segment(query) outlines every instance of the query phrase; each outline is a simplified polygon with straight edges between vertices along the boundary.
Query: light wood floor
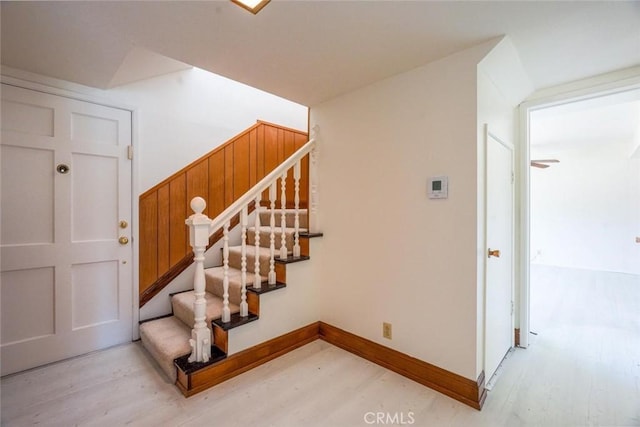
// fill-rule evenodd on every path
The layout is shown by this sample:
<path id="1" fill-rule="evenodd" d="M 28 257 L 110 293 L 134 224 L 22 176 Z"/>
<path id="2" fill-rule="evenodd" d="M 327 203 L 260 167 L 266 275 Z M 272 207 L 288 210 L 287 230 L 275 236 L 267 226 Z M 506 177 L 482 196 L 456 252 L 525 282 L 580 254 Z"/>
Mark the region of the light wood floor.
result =
<path id="1" fill-rule="evenodd" d="M 595 274 L 535 268 L 536 283 L 533 296 L 534 330 L 538 333 L 529 349 L 516 349 L 506 361 L 501 375 L 480 412 L 322 341 L 317 341 L 189 399 L 185 399 L 172 384 L 167 384 L 139 343 L 133 343 L 4 378 L 1 382 L 1 417 L 3 426 L 61 426 L 84 425 L 107 426 L 129 425 L 142 426 L 366 426 L 376 419 L 370 412 L 388 413 L 406 425 L 427 426 L 584 426 L 640 426 L 640 282 L 637 277 Z"/>

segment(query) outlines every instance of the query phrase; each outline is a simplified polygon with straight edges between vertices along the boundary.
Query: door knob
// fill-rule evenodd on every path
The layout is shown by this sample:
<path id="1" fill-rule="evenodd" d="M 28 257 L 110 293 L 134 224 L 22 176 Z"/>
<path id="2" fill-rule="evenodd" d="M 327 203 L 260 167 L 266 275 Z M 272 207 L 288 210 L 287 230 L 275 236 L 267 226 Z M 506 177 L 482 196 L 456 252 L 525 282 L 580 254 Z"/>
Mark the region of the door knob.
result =
<path id="1" fill-rule="evenodd" d="M 500 257 L 500 250 L 496 250 L 496 249 L 493 250 L 489 248 L 488 251 L 488 256 L 489 258 L 493 256 L 494 257 Z"/>
<path id="2" fill-rule="evenodd" d="M 121 236 L 119 239 L 119 243 L 122 245 L 126 245 L 129 241 L 129 239 L 125 236 Z"/>

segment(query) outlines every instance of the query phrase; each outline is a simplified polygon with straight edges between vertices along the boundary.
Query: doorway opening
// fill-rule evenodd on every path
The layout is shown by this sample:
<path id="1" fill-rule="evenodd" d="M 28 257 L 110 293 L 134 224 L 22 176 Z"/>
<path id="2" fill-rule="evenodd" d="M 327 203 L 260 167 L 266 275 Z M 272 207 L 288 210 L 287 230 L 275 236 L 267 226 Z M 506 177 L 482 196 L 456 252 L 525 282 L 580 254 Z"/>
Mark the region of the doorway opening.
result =
<path id="1" fill-rule="evenodd" d="M 618 388 L 633 387 L 620 379 L 635 376 L 634 372 L 624 371 L 636 365 L 633 349 L 640 346 L 640 324 L 637 317 L 640 307 L 640 87 L 637 81 L 598 92 L 593 91 L 524 104 L 521 109 L 525 145 L 520 157 L 521 195 L 519 282 L 520 302 L 520 346 L 527 347 L 532 344 L 546 353 L 553 352 L 553 360 L 583 370 L 581 377 L 600 378 L 605 386 L 615 379 Z"/>
<path id="2" fill-rule="evenodd" d="M 521 106 L 521 119 L 523 135 L 519 163 L 520 176 L 518 286 L 520 347 L 528 347 L 524 371 L 540 382 L 527 386 L 543 389 L 549 402 L 563 402 L 563 408 L 588 414 L 585 423 L 598 423 L 599 419 L 615 420 L 604 424 L 626 424 L 636 416 L 638 365 L 637 349 L 640 344 L 640 178 L 640 78 L 602 87 L 538 101 L 529 101 Z"/>
<path id="3" fill-rule="evenodd" d="M 635 241 L 640 235 L 640 88 L 569 102 L 535 110 L 530 113 L 530 239 L 529 243 L 530 265 L 530 328 L 533 333 L 558 334 L 557 340 L 571 341 L 582 333 L 584 341 L 613 329 L 620 331 L 619 324 L 627 324 L 637 311 L 636 302 L 640 292 L 640 244 Z"/>
<path id="4" fill-rule="evenodd" d="M 535 136 L 532 123 L 537 113 L 541 119 L 546 115 L 553 118 L 554 110 L 564 114 L 566 119 L 572 115 L 582 117 L 574 120 L 574 133 L 583 132 L 589 136 L 581 139 L 587 147 L 597 145 L 594 141 L 604 139 L 602 130 L 594 131 L 594 124 L 605 123 L 611 124 L 620 121 L 620 116 L 612 113 L 621 108 L 619 104 L 632 104 L 640 100 L 640 78 L 628 78 L 608 82 L 602 77 L 599 84 L 587 88 L 562 92 L 528 101 L 520 105 L 521 143 L 518 158 L 518 196 L 516 244 L 517 248 L 516 311 L 516 340 L 519 347 L 527 348 L 532 337 L 531 313 L 533 302 L 530 279 L 532 265 L 544 263 L 544 250 L 534 243 L 530 227 L 532 220 L 531 185 L 534 173 L 547 171 L 557 176 L 559 166 L 564 166 L 562 160 L 549 155 L 554 153 L 536 149 L 536 143 L 530 145 L 530 138 Z M 627 137 L 627 160 L 636 167 L 631 167 L 635 178 L 629 179 L 624 188 L 620 185 L 606 187 L 605 180 L 593 182 L 593 177 L 602 178 L 605 173 L 601 167 L 607 162 L 597 162 L 595 167 L 587 168 L 586 179 L 577 173 L 569 175 L 572 182 L 583 182 L 582 191 L 590 192 L 594 198 L 602 191 L 611 195 L 622 190 L 629 192 L 629 186 L 638 181 L 638 159 L 640 155 L 640 117 L 636 116 L 636 128 L 626 134 L 635 133 L 632 138 Z M 627 214 L 633 218 L 626 221 L 627 233 L 632 229 L 631 236 L 627 235 L 626 245 L 632 244 L 632 250 L 626 252 L 625 259 L 637 267 L 640 254 L 640 246 L 636 238 L 640 232 L 640 219 L 637 202 Z M 556 132 L 549 132 L 555 136 L 570 126 L 571 120 L 555 119 Z M 601 227 L 591 227 L 584 235 L 592 236 L 598 232 L 602 235 Z M 614 248 L 591 247 L 591 252 L 612 252 Z M 600 115 L 592 111 L 591 118 L 579 111 L 601 108 Z M 575 142 L 566 144 L 565 151 L 578 148 Z M 579 218 L 570 216 L 564 220 L 574 224 Z M 612 150 L 603 149 L 607 156 L 613 156 Z M 548 251 L 547 255 L 558 252 L 556 248 Z M 545 129 L 552 130 L 551 121 Z M 553 145 L 549 138 L 547 149 Z M 615 257 L 621 248 L 616 247 Z M 604 205 L 604 195 L 599 200 Z M 531 165 L 532 159 L 536 165 Z"/>

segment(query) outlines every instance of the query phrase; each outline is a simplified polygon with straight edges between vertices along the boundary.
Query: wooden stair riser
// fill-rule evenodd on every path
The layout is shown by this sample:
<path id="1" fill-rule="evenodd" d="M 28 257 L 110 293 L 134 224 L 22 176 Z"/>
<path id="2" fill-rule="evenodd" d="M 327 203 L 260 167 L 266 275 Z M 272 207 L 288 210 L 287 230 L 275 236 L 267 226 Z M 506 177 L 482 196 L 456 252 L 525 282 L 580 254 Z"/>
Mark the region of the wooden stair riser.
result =
<path id="1" fill-rule="evenodd" d="M 310 238 L 307 236 L 300 236 L 299 242 L 300 248 L 300 255 L 302 256 L 309 257 L 310 255 Z"/>
<path id="2" fill-rule="evenodd" d="M 212 329 L 214 341 L 214 345 L 224 352 L 224 353 L 228 354 L 228 331 L 222 329 L 222 328 L 218 327 L 213 323 Z"/>

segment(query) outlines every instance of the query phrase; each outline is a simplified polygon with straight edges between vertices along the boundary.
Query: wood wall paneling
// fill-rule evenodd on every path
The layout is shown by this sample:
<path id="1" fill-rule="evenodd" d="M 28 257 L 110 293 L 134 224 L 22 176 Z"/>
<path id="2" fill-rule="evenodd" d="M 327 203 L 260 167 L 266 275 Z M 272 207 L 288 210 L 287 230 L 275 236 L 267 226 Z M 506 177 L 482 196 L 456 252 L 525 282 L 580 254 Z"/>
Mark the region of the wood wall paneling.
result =
<path id="1" fill-rule="evenodd" d="M 277 164 L 278 166 L 284 159 L 284 136 L 285 130 L 278 128 L 277 131 Z"/>
<path id="2" fill-rule="evenodd" d="M 157 245 L 158 228 L 157 219 L 157 192 L 153 192 L 140 199 L 139 206 L 140 235 L 141 243 L 139 246 L 140 268 L 140 273 L 139 283 L 141 293 L 154 283 L 158 276 L 157 263 L 157 253 L 156 249 Z"/>
<path id="3" fill-rule="evenodd" d="M 234 184 L 233 180 L 234 176 L 234 144 L 230 144 L 229 146 L 225 147 L 224 151 L 225 155 L 225 165 L 224 163 L 225 175 L 224 181 L 225 187 L 225 208 L 231 205 L 235 199 L 234 196 Z"/>
<path id="4" fill-rule="evenodd" d="M 157 276 L 159 277 L 171 267 L 170 258 L 170 188 L 169 184 L 165 184 L 157 190 L 157 219 L 158 223 L 157 240 L 157 255 L 158 259 L 157 264 Z"/>
<path id="5" fill-rule="evenodd" d="M 223 149 L 211 155 L 209 159 L 209 198 L 208 196 L 209 211 L 211 218 L 214 218 L 224 210 L 225 206 L 225 153 Z"/>
<path id="6" fill-rule="evenodd" d="M 187 252 L 187 229 L 185 222 L 187 216 L 186 205 L 186 173 L 176 177 L 170 183 L 170 208 L 169 212 L 170 234 L 171 235 L 169 253 L 170 251 L 170 262 L 171 266 L 175 265 L 184 257 Z"/>
<path id="7" fill-rule="evenodd" d="M 277 166 L 278 162 L 278 129 L 271 126 L 264 126 L 264 170 L 265 176 L 270 172 Z"/>
<path id="8" fill-rule="evenodd" d="M 253 187 L 258 181 L 257 176 L 257 131 L 258 130 L 254 129 L 249 132 L 249 188 Z"/>
<path id="9" fill-rule="evenodd" d="M 261 126 L 256 129 L 257 133 L 257 174 L 256 178 L 258 182 L 266 175 L 265 170 L 265 130 L 266 126 Z"/>
<path id="10" fill-rule="evenodd" d="M 271 126 L 264 126 L 264 138 L 263 147 L 264 153 L 264 176 L 270 173 L 278 165 L 278 129 Z M 263 204 L 268 207 L 269 197 L 268 189 L 262 195 Z"/>
<path id="11" fill-rule="evenodd" d="M 234 200 L 239 197 L 250 189 L 250 175 L 249 148 L 250 139 L 247 133 L 236 140 L 233 145 L 233 186 Z"/>
<path id="12" fill-rule="evenodd" d="M 307 135 L 298 131 L 259 121 L 256 125 L 243 132 L 145 192 L 140 197 L 140 284 L 141 306 L 158 292 L 191 262 L 188 230 L 184 222 L 191 213 L 190 202 L 193 197 L 200 196 L 207 200 L 206 214 L 212 219 L 216 216 L 270 172 L 308 140 Z M 306 207 L 308 198 L 308 158 L 302 162 L 301 195 L 301 207 Z M 293 206 L 293 177 L 290 171 L 287 181 L 287 206 Z M 263 194 L 262 205 L 268 205 L 268 190 Z M 280 204 L 279 196 L 280 186 L 278 182 L 278 208 Z"/>
<path id="13" fill-rule="evenodd" d="M 284 130 L 279 128 L 277 130 L 277 159 L 275 167 L 277 167 L 284 159 Z M 279 209 L 281 206 L 281 179 L 278 179 L 276 184 L 277 188 L 277 198 L 276 205 Z M 278 220 L 275 221 L 279 224 Z"/>
<path id="14" fill-rule="evenodd" d="M 208 159 L 204 159 L 186 171 L 186 186 L 187 190 L 186 203 L 187 203 L 185 208 L 187 213 L 187 217 L 194 213 L 193 212 L 190 206 L 191 200 L 195 197 L 199 196 L 204 198 L 207 202 L 207 206 L 203 212 L 205 215 L 209 215 L 208 210 L 209 210 L 207 198 L 208 198 L 209 176 L 209 164 Z"/>

